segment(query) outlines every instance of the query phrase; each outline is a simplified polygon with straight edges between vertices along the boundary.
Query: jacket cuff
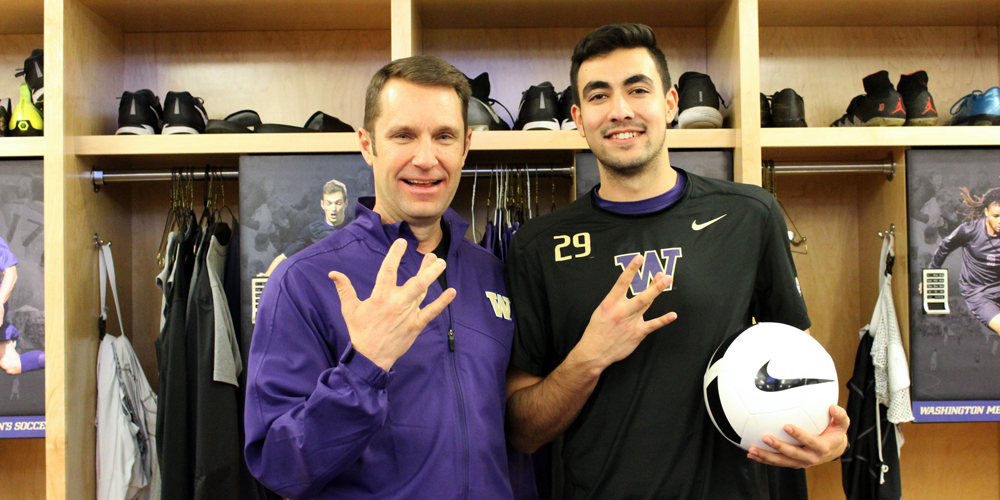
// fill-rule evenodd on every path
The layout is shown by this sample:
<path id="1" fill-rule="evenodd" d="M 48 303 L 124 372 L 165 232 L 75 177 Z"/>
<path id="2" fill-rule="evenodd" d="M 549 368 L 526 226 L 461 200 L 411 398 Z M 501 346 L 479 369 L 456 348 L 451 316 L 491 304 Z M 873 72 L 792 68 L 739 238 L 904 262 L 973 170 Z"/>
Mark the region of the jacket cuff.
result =
<path id="1" fill-rule="evenodd" d="M 358 378 L 377 390 L 384 390 L 387 386 L 394 374 L 394 370 L 386 371 L 374 363 L 361 353 L 355 350 L 352 344 L 348 344 L 347 348 L 339 361 L 344 368 Z"/>

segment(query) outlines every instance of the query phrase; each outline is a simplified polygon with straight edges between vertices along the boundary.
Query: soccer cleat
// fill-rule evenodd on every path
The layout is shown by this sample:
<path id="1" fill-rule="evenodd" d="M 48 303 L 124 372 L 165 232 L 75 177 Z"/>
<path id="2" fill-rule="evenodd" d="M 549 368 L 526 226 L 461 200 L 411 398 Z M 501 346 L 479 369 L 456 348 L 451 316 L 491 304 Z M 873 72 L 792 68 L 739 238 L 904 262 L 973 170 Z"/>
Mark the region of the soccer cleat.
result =
<path id="1" fill-rule="evenodd" d="M 31 55 L 24 61 L 24 67 L 18 70 L 15 74 L 16 77 L 24 76 L 27 84 L 31 92 L 32 101 L 41 114 L 43 110 L 44 102 L 44 54 L 42 49 L 33 49 Z"/>
<path id="2" fill-rule="evenodd" d="M 17 105 L 12 110 L 9 123 L 8 136 L 21 137 L 39 136 L 43 135 L 43 119 L 41 114 L 31 101 L 31 91 L 26 83 L 20 84 L 20 98 Z"/>
<path id="3" fill-rule="evenodd" d="M 544 82 L 536 86 L 532 86 L 526 91 L 522 93 L 522 98 L 519 108 L 519 115 L 514 127 L 515 130 L 560 130 L 560 124 L 557 116 L 559 112 L 558 101 L 558 96 L 551 82 Z"/>
<path id="4" fill-rule="evenodd" d="M 150 90 L 143 89 L 136 92 L 125 91 L 120 98 L 117 135 L 152 135 L 159 134 L 161 130 L 160 123 L 163 113 L 159 98 Z"/>
<path id="5" fill-rule="evenodd" d="M 1000 125 L 1000 87 L 993 87 L 984 92 L 977 90 L 964 96 L 951 107 L 950 111 L 952 115 L 950 125 Z"/>
<path id="6" fill-rule="evenodd" d="M 760 124 L 761 128 L 768 128 L 773 126 L 773 123 L 771 113 L 770 101 L 768 97 L 764 94 L 760 92 L 760 106 L 761 120 Z"/>
<path id="7" fill-rule="evenodd" d="M 258 126 L 262 124 L 261 120 L 257 112 L 252 110 L 241 110 L 227 116 L 224 120 L 210 119 L 206 126 L 206 133 L 211 134 L 240 133 L 250 133 Z"/>
<path id="8" fill-rule="evenodd" d="M 723 117 L 719 109 L 719 104 L 722 99 L 718 93 L 714 84 L 708 75 L 695 72 L 685 72 L 678 81 L 678 91 L 679 95 L 678 106 L 679 112 L 678 119 L 679 129 L 700 129 L 721 128 L 723 121 Z"/>
<path id="9" fill-rule="evenodd" d="M 11 112 L 10 105 L 10 98 L 4 98 L 0 100 L 0 137 L 4 137 L 8 135 L 8 128 L 9 120 Z"/>
<path id="10" fill-rule="evenodd" d="M 559 100 L 558 102 L 560 126 L 561 130 L 576 130 L 577 128 L 572 116 L 571 110 L 574 103 L 574 95 L 572 86 L 568 86 L 559 96 Z"/>
<path id="11" fill-rule="evenodd" d="M 199 134 L 204 133 L 208 121 L 208 117 L 201 98 L 194 97 L 188 92 L 171 92 L 167 93 L 164 104 L 164 125 L 161 133 L 165 135 L 180 134 Z"/>
<path id="12" fill-rule="evenodd" d="M 932 126 L 937 124 L 938 116 L 932 97 L 927 88 L 928 77 L 925 71 L 921 70 L 907 75 L 901 75 L 896 88 L 903 98 L 904 106 L 906 110 L 906 126 Z"/>
<path id="13" fill-rule="evenodd" d="M 503 107 L 499 102 L 489 97 L 491 88 L 489 80 L 488 73 L 485 72 L 473 79 L 467 77 L 472 92 L 468 109 L 468 126 L 474 131 L 503 130 L 510 130 L 510 126 L 498 116 L 491 104 L 498 104 Z"/>
<path id="14" fill-rule="evenodd" d="M 804 103 L 803 98 L 792 89 L 787 88 L 771 96 L 770 101 L 771 118 L 773 127 L 805 127 L 807 126 L 804 116 Z"/>
<path id="15" fill-rule="evenodd" d="M 844 116 L 831 124 L 832 127 L 867 126 L 902 126 L 906 121 L 907 114 L 903 102 L 903 96 L 894 89 L 888 77 L 888 72 L 883 70 L 864 77 L 863 82 L 866 93 L 855 97 L 851 102 Z"/>

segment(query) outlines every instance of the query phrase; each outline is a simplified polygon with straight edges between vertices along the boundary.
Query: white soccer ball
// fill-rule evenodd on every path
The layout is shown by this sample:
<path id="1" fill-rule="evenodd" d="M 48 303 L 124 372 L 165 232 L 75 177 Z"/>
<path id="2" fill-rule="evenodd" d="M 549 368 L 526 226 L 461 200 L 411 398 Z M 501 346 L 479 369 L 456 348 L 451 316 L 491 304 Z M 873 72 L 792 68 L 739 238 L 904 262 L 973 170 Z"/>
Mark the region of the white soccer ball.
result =
<path id="1" fill-rule="evenodd" d="M 839 385 L 833 360 L 820 343 L 803 331 L 789 325 L 765 322 L 751 326 L 727 339 L 715 352 L 704 375 L 703 386 L 706 408 L 716 428 L 730 441 L 746 450 L 752 446 L 775 451 L 761 441 L 766 434 L 796 445 L 801 444 L 782 430 L 788 423 L 810 433 L 820 434 L 830 423 L 829 407 L 838 402 Z"/>

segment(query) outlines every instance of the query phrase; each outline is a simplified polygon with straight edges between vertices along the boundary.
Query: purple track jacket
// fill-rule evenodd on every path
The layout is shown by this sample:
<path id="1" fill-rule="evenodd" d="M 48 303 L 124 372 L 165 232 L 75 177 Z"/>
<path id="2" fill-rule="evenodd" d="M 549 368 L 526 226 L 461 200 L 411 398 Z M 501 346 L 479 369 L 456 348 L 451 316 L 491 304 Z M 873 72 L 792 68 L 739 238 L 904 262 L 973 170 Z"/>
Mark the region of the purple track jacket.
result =
<path id="1" fill-rule="evenodd" d="M 500 260 L 465 238 L 467 224 L 450 208 L 442 217 L 451 234 L 446 273 L 447 283 L 458 293 L 452 304 L 427 327 L 388 373 L 353 349 L 341 312 L 339 296 L 328 272 L 336 269 L 349 277 L 361 301 L 370 296 L 378 270 L 392 242 L 399 237 L 409 242 L 398 271 L 399 285 L 417 273 L 423 256 L 416 252 L 417 242 L 406 222 L 382 226 L 380 216 L 358 203 L 356 221 L 284 261 L 271 276 L 261 298 L 250 352 L 245 414 L 247 463 L 251 472 L 267 487 L 289 498 L 371 498 L 512 499 L 504 432 L 505 378 L 514 330 Z M 423 307 L 443 293 L 436 281 L 428 290 Z"/>

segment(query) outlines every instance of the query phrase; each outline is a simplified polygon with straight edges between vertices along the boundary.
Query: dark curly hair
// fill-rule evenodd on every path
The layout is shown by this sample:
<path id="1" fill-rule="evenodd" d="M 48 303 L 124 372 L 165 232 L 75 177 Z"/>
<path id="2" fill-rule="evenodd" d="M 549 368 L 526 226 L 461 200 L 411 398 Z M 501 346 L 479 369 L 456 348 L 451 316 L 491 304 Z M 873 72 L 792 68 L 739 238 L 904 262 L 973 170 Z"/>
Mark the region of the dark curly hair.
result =
<path id="1" fill-rule="evenodd" d="M 966 216 L 967 220 L 975 220 L 984 217 L 984 209 L 988 209 L 991 205 L 996 205 L 1000 206 L 1000 187 L 990 189 L 981 196 L 976 196 L 971 194 L 968 188 L 964 187 L 960 189 L 963 204 L 972 209 L 971 213 Z"/>
<path id="2" fill-rule="evenodd" d="M 571 61 L 571 81 L 574 97 L 574 102 L 579 106 L 581 97 L 579 92 L 578 79 L 579 70 L 582 63 L 592 58 L 605 55 L 619 49 L 645 48 L 649 53 L 659 73 L 665 94 L 671 87 L 671 80 L 665 56 L 658 46 L 654 32 L 649 26 L 637 23 L 623 23 L 602 26 L 580 40 L 576 46 Z"/>

